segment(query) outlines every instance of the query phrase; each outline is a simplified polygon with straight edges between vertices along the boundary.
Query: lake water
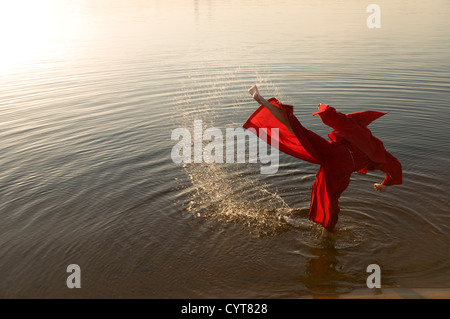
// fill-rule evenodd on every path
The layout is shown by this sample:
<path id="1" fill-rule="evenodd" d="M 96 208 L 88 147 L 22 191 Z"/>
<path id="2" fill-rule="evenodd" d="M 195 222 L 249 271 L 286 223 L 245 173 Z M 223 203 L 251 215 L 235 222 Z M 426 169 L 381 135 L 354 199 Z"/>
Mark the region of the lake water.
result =
<path id="1" fill-rule="evenodd" d="M 341 296 L 357 289 L 366 289 L 367 265 L 380 265 L 382 288 L 450 288 L 450 207 L 448 193 L 450 189 L 450 107 L 450 1 L 376 1 L 381 9 L 381 28 L 367 28 L 367 1 L 137 1 L 95 1 L 12 1 L 1 4 L 0 101 L 0 297 L 66 298 L 70 297 L 179 298 L 283 298 Z M 383 180 L 382 172 L 355 175 L 340 201 L 341 211 L 334 240 L 319 239 L 320 227 L 307 220 L 311 187 L 318 167 L 281 153 L 279 172 L 269 175 L 260 174 L 261 164 L 175 164 L 170 157 L 173 145 L 170 132 L 179 127 L 192 129 L 195 120 L 203 120 L 203 127 L 239 128 L 257 107 L 246 90 L 256 82 L 263 97 L 277 96 L 281 101 L 295 106 L 295 114 L 306 127 L 325 137 L 329 131 L 318 118 L 311 116 L 319 102 L 329 104 L 346 113 L 369 109 L 391 113 L 371 124 L 372 131 L 403 164 L 404 183 L 381 194 L 375 192 L 372 184 Z M 81 289 L 67 289 L 67 265 L 76 263 L 81 269 Z"/>

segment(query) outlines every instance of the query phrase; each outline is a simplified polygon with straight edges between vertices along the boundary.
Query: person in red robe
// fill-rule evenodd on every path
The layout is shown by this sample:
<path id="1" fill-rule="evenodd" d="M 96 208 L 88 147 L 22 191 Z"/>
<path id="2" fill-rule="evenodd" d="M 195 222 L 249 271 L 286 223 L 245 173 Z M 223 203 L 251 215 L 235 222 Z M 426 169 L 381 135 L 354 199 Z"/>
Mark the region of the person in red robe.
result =
<path id="1" fill-rule="evenodd" d="M 349 185 L 350 177 L 353 172 L 364 174 L 368 171 L 380 170 L 387 173 L 382 183 L 374 183 L 374 189 L 379 192 L 384 192 L 388 186 L 402 184 L 402 165 L 391 153 L 387 152 L 381 140 L 373 136 L 367 126 L 373 121 L 387 113 L 372 111 L 365 111 L 346 114 L 338 112 L 331 106 L 319 103 L 318 112 L 311 114 L 320 116 L 322 122 L 334 130 L 328 134 L 330 141 L 305 128 L 293 114 L 293 106 L 284 104 L 274 97 L 267 101 L 259 94 L 256 84 L 248 91 L 261 106 L 249 117 L 243 127 L 247 129 L 254 128 L 253 132 L 259 135 L 259 128 L 279 128 L 278 145 L 279 150 L 292 156 L 320 166 L 313 183 L 309 213 L 309 219 L 323 226 L 322 236 L 326 237 L 329 232 L 333 233 L 338 220 L 340 196 Z M 267 134 L 259 136 L 269 145 L 273 139 L 270 134 L 271 130 L 267 130 Z"/>

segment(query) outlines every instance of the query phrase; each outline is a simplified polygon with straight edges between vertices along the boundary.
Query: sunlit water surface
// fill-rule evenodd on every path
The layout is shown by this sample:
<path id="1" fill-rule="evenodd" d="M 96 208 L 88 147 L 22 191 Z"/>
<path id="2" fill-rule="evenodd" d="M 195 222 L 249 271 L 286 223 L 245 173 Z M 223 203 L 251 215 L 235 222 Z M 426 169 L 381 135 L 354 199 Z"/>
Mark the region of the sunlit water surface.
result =
<path id="1" fill-rule="evenodd" d="M 359 1 L 97 1 L 45 1 L 2 5 L 2 48 L 0 70 L 0 297 L 288 298 L 341 295 L 366 286 L 368 264 L 380 265 L 382 287 L 448 288 L 450 276 L 449 231 L 450 144 L 449 140 L 450 60 L 450 1 L 377 1 L 382 9 L 382 28 L 367 29 L 366 2 Z M 325 137 L 330 130 L 311 114 L 319 102 L 330 104 L 345 113 L 368 109 L 391 112 L 371 125 L 372 131 L 403 164 L 404 184 L 379 195 L 372 186 L 384 178 L 380 171 L 352 177 L 351 185 L 341 197 L 341 213 L 334 240 L 320 240 L 320 227 L 307 220 L 311 186 L 318 167 L 282 154 L 277 174 L 260 175 L 260 164 L 175 164 L 171 158 L 172 147 L 171 132 L 177 127 L 193 128 L 194 120 L 202 120 L 204 128 L 239 128 L 257 106 L 246 91 L 255 82 L 264 97 L 274 96 L 296 106 L 295 113 L 305 126 Z M 81 269 L 81 289 L 66 288 L 66 266 L 77 263 Z"/>

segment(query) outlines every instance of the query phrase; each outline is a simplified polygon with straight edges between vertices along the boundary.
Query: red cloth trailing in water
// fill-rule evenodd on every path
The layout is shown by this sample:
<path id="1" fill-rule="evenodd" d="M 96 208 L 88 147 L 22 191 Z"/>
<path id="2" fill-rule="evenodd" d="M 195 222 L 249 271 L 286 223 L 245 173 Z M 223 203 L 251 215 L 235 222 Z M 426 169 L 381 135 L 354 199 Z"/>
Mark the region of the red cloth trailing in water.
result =
<path id="1" fill-rule="evenodd" d="M 312 115 L 319 114 L 324 124 L 330 126 L 333 130 L 329 135 L 330 141 L 325 140 L 315 133 L 305 128 L 293 114 L 293 106 L 283 104 L 274 97 L 268 101 L 283 111 L 293 130 L 294 134 L 289 131 L 286 126 L 276 119 L 268 109 L 262 105 L 254 112 L 243 126 L 245 128 L 255 128 L 258 135 L 260 128 L 279 128 L 278 146 L 279 150 L 297 158 L 320 165 L 312 188 L 309 219 L 324 226 L 328 231 L 333 232 L 338 219 L 339 207 L 339 199 L 343 191 L 348 187 L 351 175 L 354 171 L 364 174 L 368 171 L 379 169 L 387 174 L 383 182 L 386 186 L 402 184 L 402 168 L 400 162 L 384 148 L 383 143 L 373 135 L 367 127 L 372 121 L 387 113 L 372 111 L 367 111 L 345 114 L 336 111 L 332 106 L 320 104 L 319 111 Z M 271 140 L 271 130 L 267 130 L 267 134 L 260 137 L 270 144 Z"/>

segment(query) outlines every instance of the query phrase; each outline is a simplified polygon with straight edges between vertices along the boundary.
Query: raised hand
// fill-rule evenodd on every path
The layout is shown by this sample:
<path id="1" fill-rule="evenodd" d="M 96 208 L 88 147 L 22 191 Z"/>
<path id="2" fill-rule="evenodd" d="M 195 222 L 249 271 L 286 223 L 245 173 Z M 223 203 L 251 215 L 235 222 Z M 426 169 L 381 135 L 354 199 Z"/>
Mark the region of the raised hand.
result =
<path id="1" fill-rule="evenodd" d="M 383 192 L 386 190 L 387 186 L 383 184 L 375 183 L 374 185 L 374 189 L 378 192 L 382 193 Z"/>

